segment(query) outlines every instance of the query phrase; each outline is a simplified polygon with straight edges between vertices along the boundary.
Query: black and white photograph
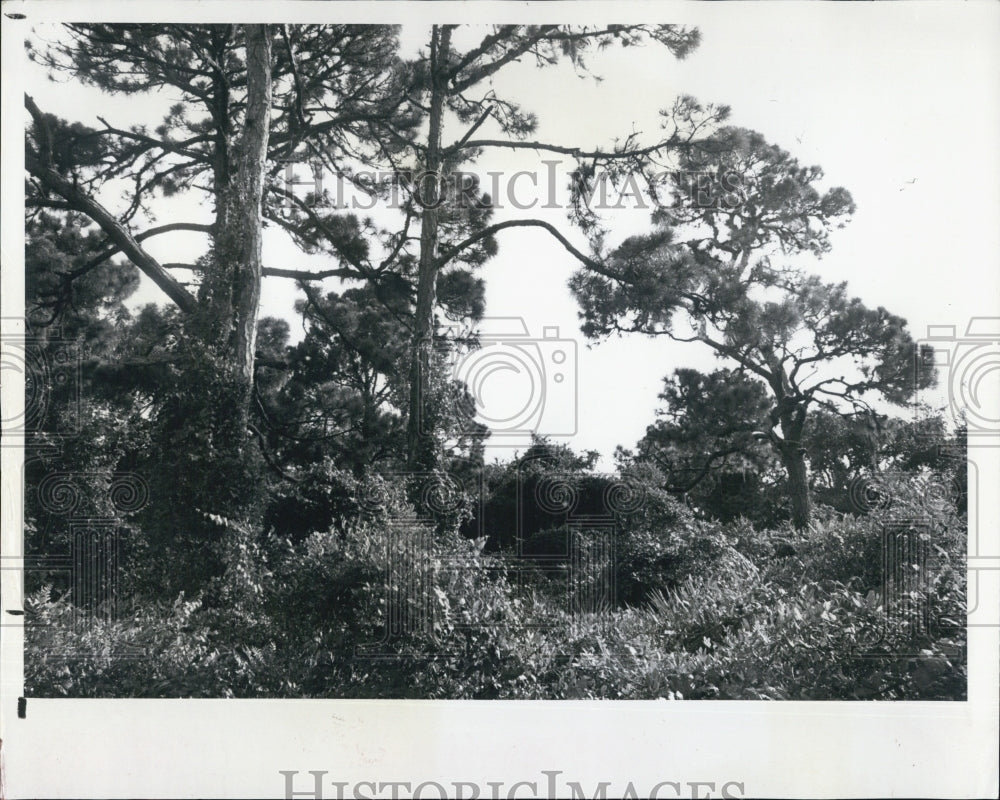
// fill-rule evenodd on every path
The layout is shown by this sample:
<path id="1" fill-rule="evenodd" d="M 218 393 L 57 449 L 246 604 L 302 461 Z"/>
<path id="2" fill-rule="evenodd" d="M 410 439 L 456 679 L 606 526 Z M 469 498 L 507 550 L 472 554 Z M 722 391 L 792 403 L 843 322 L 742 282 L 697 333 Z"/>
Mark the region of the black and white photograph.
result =
<path id="1" fill-rule="evenodd" d="M 1000 7 L 984 3 L 451 3 L 379 2 L 77 4 L 3 3 L 3 488 L 0 793 L 4 797 L 990 797 L 998 791 L 1000 350 Z"/>

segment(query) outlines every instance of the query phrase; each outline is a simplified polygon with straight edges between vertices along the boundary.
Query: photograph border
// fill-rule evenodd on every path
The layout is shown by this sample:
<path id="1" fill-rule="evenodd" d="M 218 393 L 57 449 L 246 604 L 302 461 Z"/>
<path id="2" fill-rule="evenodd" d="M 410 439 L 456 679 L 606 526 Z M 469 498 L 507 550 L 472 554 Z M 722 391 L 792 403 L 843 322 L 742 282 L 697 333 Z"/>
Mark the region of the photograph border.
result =
<path id="1" fill-rule="evenodd" d="M 452 796 L 544 797 L 555 784 L 563 797 L 574 792 L 622 796 L 630 783 L 636 796 L 646 797 L 656 785 L 661 797 L 869 797 L 873 796 L 984 797 L 997 792 L 1000 618 L 1000 503 L 986 487 L 1000 485 L 1000 439 L 970 440 L 969 548 L 970 584 L 980 616 L 968 628 L 968 700 L 926 702 L 596 701 L 207 700 L 130 700 L 24 699 L 22 491 L 23 449 L 14 436 L 2 446 L 2 626 L 0 630 L 0 751 L 8 797 L 289 797 L 315 797 L 316 772 L 323 797 L 382 796 L 396 784 L 402 798 L 426 783 L 421 796 L 438 797 L 438 783 Z M 863 23 L 866 14 L 914 14 L 914 3 L 883 4 L 729 3 L 701 4 L 610 2 L 323 2 L 247 3 L 207 0 L 196 4 L 96 2 L 85 5 L 91 20 L 220 22 L 245 21 L 515 22 L 612 19 L 619 21 L 668 20 L 695 24 L 719 14 L 742 15 L 755 24 L 780 24 L 789 17 L 813 19 L 817 27 Z M 2 318 L 4 339 L 24 337 L 23 168 L 22 43 L 32 21 L 81 18 L 82 5 L 56 0 L 3 3 L 3 52 Z M 5 369 L 1 393 L 5 421 L 23 414 L 24 382 Z M 948 9 L 995 28 L 1000 24 L 1000 5 L 970 3 Z M 942 10 L 937 3 L 920 3 L 929 18 Z M 995 268 L 997 254 L 984 254 L 985 268 Z M 985 307 L 982 315 L 1000 314 L 1000 309 Z"/>

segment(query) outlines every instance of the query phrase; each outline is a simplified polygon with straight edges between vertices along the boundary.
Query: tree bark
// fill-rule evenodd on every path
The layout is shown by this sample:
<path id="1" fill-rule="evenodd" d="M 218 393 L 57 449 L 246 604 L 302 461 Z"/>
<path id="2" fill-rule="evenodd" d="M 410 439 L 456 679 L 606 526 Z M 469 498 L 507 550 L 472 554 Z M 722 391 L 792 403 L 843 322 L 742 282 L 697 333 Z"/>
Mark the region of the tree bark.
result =
<path id="1" fill-rule="evenodd" d="M 788 493 L 791 504 L 792 520 L 794 526 L 798 529 L 804 529 L 811 520 L 811 502 L 808 478 L 808 471 L 803 454 L 796 449 L 791 452 L 782 452 L 781 459 L 786 472 L 788 483 Z"/>
<path id="2" fill-rule="evenodd" d="M 238 179 L 241 199 L 239 228 L 246 231 L 247 237 L 242 243 L 236 270 L 234 323 L 230 343 L 236 366 L 245 381 L 252 381 L 262 274 L 262 201 L 267 154 L 272 96 L 271 55 L 271 33 L 266 25 L 246 26 L 248 89 L 246 120 L 240 156 Z"/>
<path id="3" fill-rule="evenodd" d="M 263 499 L 261 476 L 266 466 L 260 450 L 251 437 L 250 414 L 261 281 L 262 201 L 271 107 L 271 35 L 266 25 L 245 26 L 247 95 L 245 115 L 239 137 L 226 160 L 220 157 L 216 190 L 216 218 L 212 250 L 205 259 L 197 309 L 190 328 L 192 347 L 184 370 L 188 385 L 159 415 L 155 444 L 162 455 L 151 489 L 167 512 L 170 527 L 180 532 L 174 542 L 178 571 L 173 589 L 193 590 L 212 586 L 211 581 L 223 574 L 230 562 L 229 548 L 236 530 L 253 531 L 259 523 Z M 225 520 L 230 531 L 222 536 L 217 518 Z"/>
<path id="4" fill-rule="evenodd" d="M 261 251 L 262 243 L 262 199 L 270 121 L 271 97 L 271 33 L 265 25 L 246 25 L 247 106 L 237 158 L 237 171 L 227 180 L 218 175 L 217 224 L 214 250 L 208 260 L 200 295 L 205 322 L 202 333 L 224 362 L 227 370 L 237 382 L 249 385 L 253 378 L 256 330 L 262 275 Z"/>
<path id="5" fill-rule="evenodd" d="M 805 459 L 805 451 L 802 443 L 805 421 L 805 409 L 800 406 L 794 406 L 785 410 L 780 416 L 780 424 L 782 438 L 777 449 L 787 476 L 788 486 L 788 496 L 791 504 L 792 522 L 796 529 L 803 529 L 809 524 L 811 517 L 811 502 L 807 467 Z"/>
<path id="6" fill-rule="evenodd" d="M 438 206 L 441 201 L 441 148 L 443 111 L 448 79 L 448 57 L 451 31 L 449 27 L 433 26 L 431 48 L 429 132 L 422 181 L 418 188 L 422 209 L 416 308 L 410 352 L 410 390 L 407 429 L 407 461 L 410 469 L 432 468 L 436 461 L 433 414 L 428 418 L 425 414 L 433 403 L 430 397 L 430 356 L 434 331 L 433 315 L 436 296 L 436 283 L 439 267 L 437 258 L 439 213 Z"/>

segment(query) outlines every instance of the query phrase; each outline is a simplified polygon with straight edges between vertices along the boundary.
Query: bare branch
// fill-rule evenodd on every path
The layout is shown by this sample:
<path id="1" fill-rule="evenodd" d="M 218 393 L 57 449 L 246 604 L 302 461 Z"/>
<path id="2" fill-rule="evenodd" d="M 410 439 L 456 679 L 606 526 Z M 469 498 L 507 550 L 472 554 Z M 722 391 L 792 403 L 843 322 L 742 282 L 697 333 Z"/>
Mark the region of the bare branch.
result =
<path id="1" fill-rule="evenodd" d="M 355 269 L 332 269 L 316 272 L 301 270 L 263 267 L 262 272 L 263 277 L 276 277 L 289 278 L 302 281 L 308 281 L 323 280 L 332 277 L 347 279 L 358 279 L 362 277 Z"/>
<path id="2" fill-rule="evenodd" d="M 486 108 L 486 109 L 473 125 L 458 142 L 448 147 L 443 149 L 443 153 L 449 154 L 462 148 L 476 131 L 489 118 L 493 111 L 492 105 Z"/>
<path id="3" fill-rule="evenodd" d="M 538 219 L 525 219 L 523 220 L 512 220 L 494 224 L 484 228 L 450 249 L 438 258 L 437 263 L 438 268 L 442 267 L 462 251 L 482 240 L 502 230 L 510 228 L 527 227 L 541 228 L 546 231 L 552 236 L 570 253 L 579 261 L 597 273 L 612 279 L 621 280 L 623 277 L 606 266 L 581 252 L 552 224 Z"/>
<path id="4" fill-rule="evenodd" d="M 108 210 L 78 190 L 75 186 L 53 170 L 45 168 L 33 156 L 28 155 L 25 162 L 29 172 L 41 181 L 43 185 L 67 199 L 75 208 L 95 221 L 124 254 L 178 305 L 185 313 L 191 313 L 197 309 L 197 300 L 189 293 L 151 256 L 144 250 L 127 230 Z"/>
<path id="5" fill-rule="evenodd" d="M 157 235 L 175 231 L 188 231 L 214 233 L 214 226 L 209 224 L 189 223 L 177 222 L 179 223 L 171 223 L 155 227 L 134 235 L 135 242 L 140 242 Z M 121 247 L 113 245 L 100 253 L 85 264 L 70 274 L 70 280 L 79 277 L 95 268 L 112 256 L 121 251 Z M 166 269 L 172 265 L 163 265 Z"/>

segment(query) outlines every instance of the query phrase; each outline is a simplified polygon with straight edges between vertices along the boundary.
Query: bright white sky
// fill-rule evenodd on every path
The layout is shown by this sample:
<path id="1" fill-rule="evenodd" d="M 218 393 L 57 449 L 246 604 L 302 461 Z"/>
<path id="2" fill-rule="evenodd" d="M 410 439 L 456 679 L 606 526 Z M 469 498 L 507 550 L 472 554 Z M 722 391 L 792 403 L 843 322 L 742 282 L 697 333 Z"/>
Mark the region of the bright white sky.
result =
<path id="1" fill-rule="evenodd" d="M 782 4 L 763 7 L 751 4 L 648 5 L 662 19 L 699 25 L 704 42 L 687 60 L 678 63 L 660 47 L 610 51 L 591 56 L 589 66 L 603 81 L 574 77 L 568 63 L 541 71 L 527 63 L 513 66 L 496 80 L 497 95 L 514 97 L 540 118 L 539 141 L 598 146 L 635 129 L 654 136 L 658 111 L 680 93 L 732 107 L 731 124 L 756 129 L 806 163 L 824 167 L 828 186 L 843 185 L 853 194 L 858 210 L 850 226 L 833 234 L 833 252 L 811 267 L 828 280 L 847 280 L 852 294 L 907 318 L 915 336 L 922 337 L 928 325 L 955 325 L 961 336 L 971 316 L 1000 316 L 1000 36 L 1000 6 L 984 3 Z M 632 447 L 653 419 L 662 377 L 678 366 L 712 367 L 713 360 L 690 346 L 634 337 L 603 343 L 589 350 L 579 331 L 575 303 L 565 284 L 576 266 L 571 256 L 541 230 L 501 232 L 499 255 L 485 267 L 489 317 L 523 317 L 531 335 L 541 336 L 543 326 L 558 326 L 562 338 L 577 340 L 577 434 L 563 439 L 576 449 L 598 449 L 607 467 L 616 444 Z M 27 86 L 43 109 L 95 125 L 97 113 L 122 126 L 136 122 L 140 112 L 157 121 L 159 105 L 103 96 L 75 85 L 51 84 L 29 70 Z M 296 292 L 291 281 L 266 280 L 261 314 L 288 316 Z M 265 243 L 266 265 L 323 268 L 322 260 L 303 258 L 276 236 Z M 192 260 L 198 239 L 151 239 L 149 250 L 163 261 Z M 522 151 L 485 158 L 476 169 L 535 169 L 543 155 Z M 404 29 L 404 45 L 414 48 L 426 41 L 429 5 L 422 5 L 423 20 Z M 535 215 L 570 230 L 561 211 L 502 211 L 496 219 Z M 633 210 L 618 231 L 630 234 L 645 229 L 649 211 Z M 520 390 L 497 376 L 484 387 L 489 401 Z M 565 397 L 546 419 L 563 431 L 569 422 Z M 528 21 L 516 16 L 508 4 L 502 21 Z M 498 439 L 490 456 L 509 456 Z M 198 211 L 187 208 L 178 218 L 197 219 Z M 551 4 L 562 20 L 569 4 Z M 453 141 L 465 131 L 455 128 L 444 134 Z M 155 298 L 152 286 L 143 299 Z"/>

